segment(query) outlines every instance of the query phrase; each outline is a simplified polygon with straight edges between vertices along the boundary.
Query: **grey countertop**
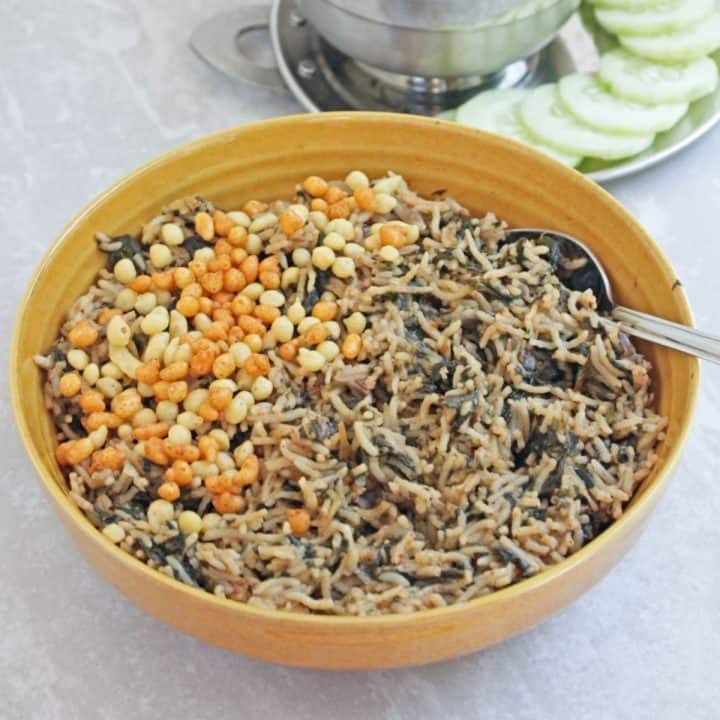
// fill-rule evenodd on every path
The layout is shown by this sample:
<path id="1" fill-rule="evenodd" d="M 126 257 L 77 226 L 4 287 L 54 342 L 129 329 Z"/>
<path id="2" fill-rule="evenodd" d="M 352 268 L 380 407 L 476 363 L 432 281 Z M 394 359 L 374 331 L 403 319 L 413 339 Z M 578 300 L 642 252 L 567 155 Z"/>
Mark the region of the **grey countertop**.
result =
<path id="1" fill-rule="evenodd" d="M 397 671 L 329 674 L 268 665 L 207 646 L 159 623 L 130 604 L 86 565 L 66 538 L 39 489 L 16 432 L 8 402 L 7 355 L 2 352 L 0 376 L 0 493 L 0 719 L 134 718 L 283 718 L 325 720 L 454 718 L 615 720 L 621 718 L 719 718 L 720 709 L 720 486 L 720 371 L 705 365 L 697 418 L 680 469 L 642 538 L 615 570 L 580 600 L 535 629 L 487 651 L 444 664 Z M 0 327 L 7 346 L 17 305 L 33 267 L 58 231 L 91 197 L 134 166 L 182 142 L 234 124 L 301 111 L 291 97 L 231 82 L 197 60 L 186 43 L 194 24 L 239 0 L 4 0 L 0 5 L 0 239 L 4 259 L 0 266 Z M 690 297 L 700 326 L 719 333 L 718 295 L 720 182 L 720 127 L 678 157 L 640 175 L 607 186 L 647 227 L 674 263 Z"/>

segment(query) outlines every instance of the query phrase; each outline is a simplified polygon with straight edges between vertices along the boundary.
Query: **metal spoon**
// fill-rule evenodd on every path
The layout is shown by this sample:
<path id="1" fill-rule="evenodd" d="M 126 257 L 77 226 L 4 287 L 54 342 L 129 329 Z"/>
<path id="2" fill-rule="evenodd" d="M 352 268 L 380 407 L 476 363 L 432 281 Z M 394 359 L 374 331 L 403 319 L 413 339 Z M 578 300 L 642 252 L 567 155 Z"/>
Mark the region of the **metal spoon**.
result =
<path id="1" fill-rule="evenodd" d="M 546 246 L 550 249 L 550 256 L 557 268 L 557 273 L 564 285 L 570 289 L 581 291 L 591 289 L 597 299 L 599 309 L 609 313 L 626 333 L 715 363 L 720 364 L 720 337 L 651 315 L 617 305 L 613 302 L 610 283 L 603 266 L 590 249 L 574 237 L 558 232 L 535 228 L 510 229 L 506 234 L 506 242 L 513 242 L 525 238 Z M 586 259 L 580 266 L 572 260 Z"/>

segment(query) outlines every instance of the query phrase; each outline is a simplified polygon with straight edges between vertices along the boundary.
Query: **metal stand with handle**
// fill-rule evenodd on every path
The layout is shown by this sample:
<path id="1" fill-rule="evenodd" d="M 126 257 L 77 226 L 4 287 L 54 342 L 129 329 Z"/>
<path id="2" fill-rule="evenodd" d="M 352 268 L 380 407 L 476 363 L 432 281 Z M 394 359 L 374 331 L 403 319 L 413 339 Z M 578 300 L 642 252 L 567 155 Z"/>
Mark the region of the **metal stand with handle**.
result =
<path id="1" fill-rule="evenodd" d="M 219 69 L 230 77 L 248 81 L 273 90 L 286 92 L 287 88 L 278 68 L 259 65 L 242 54 L 242 37 L 253 30 L 269 30 L 271 5 L 251 5 L 240 9 L 215 15 L 195 29 L 190 38 L 191 47 L 205 61 Z"/>

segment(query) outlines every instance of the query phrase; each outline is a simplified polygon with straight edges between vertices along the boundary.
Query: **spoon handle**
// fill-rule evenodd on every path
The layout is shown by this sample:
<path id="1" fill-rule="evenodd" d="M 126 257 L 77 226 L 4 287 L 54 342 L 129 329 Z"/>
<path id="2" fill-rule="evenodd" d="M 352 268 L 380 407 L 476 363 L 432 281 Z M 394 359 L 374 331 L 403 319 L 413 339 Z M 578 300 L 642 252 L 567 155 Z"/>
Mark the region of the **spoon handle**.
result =
<path id="1" fill-rule="evenodd" d="M 628 308 L 617 306 L 613 311 L 613 318 L 620 323 L 624 331 L 630 334 L 686 353 L 720 365 L 720 336 L 709 334 L 689 327 Z"/>

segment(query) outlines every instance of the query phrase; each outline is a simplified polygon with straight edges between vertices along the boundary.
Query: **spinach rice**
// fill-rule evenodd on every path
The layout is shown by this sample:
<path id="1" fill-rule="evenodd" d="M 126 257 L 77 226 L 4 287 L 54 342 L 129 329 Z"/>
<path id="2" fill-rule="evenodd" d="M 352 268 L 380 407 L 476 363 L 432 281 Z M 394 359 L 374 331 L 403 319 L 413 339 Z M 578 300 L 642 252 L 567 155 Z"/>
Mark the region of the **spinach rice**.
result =
<path id="1" fill-rule="evenodd" d="M 177 201 L 132 236 L 97 235 L 100 249 L 108 253 L 108 268 L 73 306 L 50 353 L 35 360 L 46 372 L 46 402 L 64 447 L 90 436 L 93 453 L 75 464 L 61 454 L 70 496 L 93 524 L 121 548 L 162 573 L 220 596 L 262 607 L 340 615 L 406 612 L 466 601 L 539 573 L 580 549 L 616 519 L 655 463 L 666 420 L 654 413 L 649 364 L 616 325 L 597 311 L 593 293 L 567 290 L 557 276 L 559 258 L 531 241 L 504 242 L 504 224 L 491 214 L 476 218 L 442 192 L 423 199 L 393 173 L 371 183 L 357 170 L 344 181 L 300 184 L 292 202 L 248 203 L 242 212 L 224 213 L 200 197 Z M 243 367 L 220 382 L 213 371 L 186 375 L 186 400 L 173 404 L 133 376 L 152 344 L 164 368 L 177 361 L 178 350 L 205 335 L 211 318 L 201 313 L 187 319 L 178 310 L 181 271 L 195 257 L 210 265 L 217 249 L 227 254 L 229 228 L 238 226 L 242 257 L 275 258 L 282 277 L 280 314 L 293 320 L 280 339 L 301 353 L 307 343 L 298 319 L 323 302 L 337 307 L 335 318 L 324 322 L 326 344 L 321 367 L 305 367 L 292 352 L 283 353 L 270 325 L 252 354 L 268 358 L 267 390 L 256 397 Z M 159 452 L 170 451 L 173 429 L 184 416 L 191 449 L 210 436 L 217 451 L 207 457 L 189 454 L 191 476 L 173 501 L 158 500 L 172 461 L 153 462 L 137 428 L 170 416 Z M 104 404 L 127 392 L 141 396 L 135 415 L 90 428 L 80 399 L 98 391 Z M 217 383 L 246 398 L 244 419 L 225 410 L 205 420 L 187 400 Z M 260 461 L 255 481 L 234 486 L 233 505 L 220 503 L 216 479 L 237 473 L 250 453 Z M 108 341 L 109 318 L 121 316 L 131 331 L 122 360 Z M 123 259 L 131 277 L 151 277 L 151 291 L 133 294 L 114 271 Z M 167 307 L 169 320 L 158 334 L 145 322 L 155 306 Z M 70 338 L 81 320 L 95 333 L 78 353 Z M 352 257 L 352 266 L 328 264 L 314 249 L 330 245 L 336 258 Z M 216 355 L 243 341 L 241 333 L 213 340 Z M 362 339 L 355 352 L 340 352 L 350 328 Z M 256 281 L 236 293 L 261 304 Z M 198 216 L 215 218 L 215 230 L 199 232 Z M 213 307 L 233 307 L 227 290 L 220 290 Z M 401 242 L 384 241 L 386 223 L 400 231 Z M 106 466 L 97 458 L 110 447 L 120 462 Z"/>

